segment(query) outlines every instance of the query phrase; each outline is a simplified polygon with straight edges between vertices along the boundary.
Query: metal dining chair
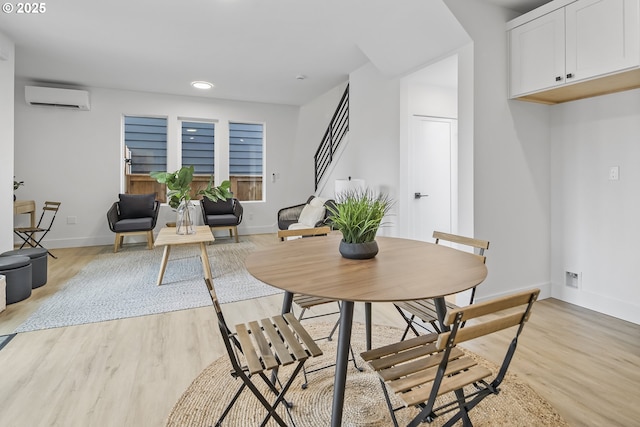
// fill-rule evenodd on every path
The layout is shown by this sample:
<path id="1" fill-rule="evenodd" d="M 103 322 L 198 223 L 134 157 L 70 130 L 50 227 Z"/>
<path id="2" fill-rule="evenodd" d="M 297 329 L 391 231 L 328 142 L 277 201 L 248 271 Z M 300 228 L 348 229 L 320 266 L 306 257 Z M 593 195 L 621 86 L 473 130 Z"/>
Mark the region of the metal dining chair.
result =
<path id="1" fill-rule="evenodd" d="M 465 427 L 473 426 L 468 413 L 486 397 L 498 394 L 503 380 L 516 349 L 519 337 L 530 315 L 532 306 L 539 294 L 539 288 L 448 311 L 444 323 L 451 328 L 448 332 L 423 335 L 365 352 L 360 355 L 379 376 L 385 398 L 394 426 L 399 426 L 395 414 L 398 410 L 416 406 L 420 411 L 407 426 L 415 427 L 450 413 L 455 413 L 443 426 L 449 427 L 461 420 Z M 514 336 L 507 347 L 500 368 L 495 372 L 479 363 L 459 348 L 458 344 L 488 335 L 512 327 L 516 327 Z M 401 406 L 394 408 L 387 388 L 402 402 Z M 517 425 L 518 420 L 514 419 L 512 424 Z M 503 343 L 497 340 L 492 343 Z"/>
<path id="2" fill-rule="evenodd" d="M 308 359 L 323 355 L 322 351 L 309 334 L 292 313 L 284 314 L 236 325 L 233 332 L 227 325 L 211 279 L 205 279 L 218 320 L 218 324 L 232 368 L 231 375 L 241 380 L 241 384 L 215 425 L 219 427 L 245 388 L 249 389 L 266 409 L 268 413 L 260 425 L 264 426 L 272 418 L 281 426 L 288 426 L 276 411 L 279 404 L 284 404 L 291 423 L 295 426 L 289 409 L 293 405 L 285 400 L 286 393 Z M 261 378 L 276 397 L 272 403 L 267 398 L 253 382 L 257 378 Z M 294 365 L 293 371 L 283 385 L 277 377 L 278 368 L 287 365 Z M 270 380 L 265 373 L 271 369 L 274 381 Z"/>
<path id="3" fill-rule="evenodd" d="M 27 243 L 32 247 L 38 247 L 46 249 L 41 243 L 44 238 L 48 233 L 50 231 L 60 206 L 62 202 L 45 201 L 44 204 L 42 213 L 36 226 L 34 227 L 18 227 L 14 228 L 14 233 L 24 241 L 20 247 L 21 250 Z M 58 258 L 51 253 L 47 248 L 47 254 L 56 259 Z M 33 236 L 37 233 L 42 233 L 42 235 L 37 239 Z M 42 222 L 49 222 L 45 227 Z M 49 220 L 44 220 L 46 216 Z"/>
<path id="4" fill-rule="evenodd" d="M 424 324 L 430 324 L 434 332 L 441 332 L 438 323 L 438 318 L 434 300 L 432 299 L 423 299 L 412 301 L 406 301 L 395 303 L 395 307 L 407 324 L 401 339 L 404 340 L 411 329 L 417 337 L 419 334 L 416 327 L 425 328 Z M 433 235 L 436 245 L 443 241 L 464 245 L 472 248 L 478 252 L 475 254 L 485 262 L 484 251 L 489 248 L 489 241 L 452 234 L 437 231 L 433 231 Z M 474 303 L 476 287 L 474 287 L 471 292 L 469 305 Z M 445 301 L 447 309 L 454 309 L 458 307 L 451 302 Z"/>

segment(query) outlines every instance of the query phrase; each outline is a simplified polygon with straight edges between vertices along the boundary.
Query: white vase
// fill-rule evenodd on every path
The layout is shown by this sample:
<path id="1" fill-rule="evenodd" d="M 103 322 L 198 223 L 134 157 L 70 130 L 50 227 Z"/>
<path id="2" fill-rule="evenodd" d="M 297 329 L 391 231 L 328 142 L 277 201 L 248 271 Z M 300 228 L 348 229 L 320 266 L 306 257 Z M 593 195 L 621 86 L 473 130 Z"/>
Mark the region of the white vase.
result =
<path id="1" fill-rule="evenodd" d="M 176 234 L 182 235 L 191 234 L 195 234 L 196 209 L 195 205 L 189 200 L 187 201 L 182 201 L 177 209 Z"/>

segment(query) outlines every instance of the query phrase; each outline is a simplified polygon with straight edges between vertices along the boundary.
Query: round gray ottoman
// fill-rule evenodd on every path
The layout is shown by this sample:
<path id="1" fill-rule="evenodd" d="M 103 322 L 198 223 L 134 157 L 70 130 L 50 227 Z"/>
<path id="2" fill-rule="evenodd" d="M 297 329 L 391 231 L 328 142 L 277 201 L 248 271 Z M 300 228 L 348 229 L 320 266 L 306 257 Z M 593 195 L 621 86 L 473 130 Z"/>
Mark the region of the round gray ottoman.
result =
<path id="1" fill-rule="evenodd" d="M 32 283 L 31 287 L 34 289 L 44 285 L 47 281 L 47 262 L 48 260 L 47 255 L 48 253 L 46 249 L 42 248 L 25 248 L 5 252 L 0 255 L 0 257 L 20 255 L 29 257 L 31 259 L 32 269 Z"/>
<path id="2" fill-rule="evenodd" d="M 24 300 L 31 295 L 32 286 L 32 272 L 31 259 L 26 256 L 15 255 L 13 256 L 0 256 L 0 274 L 4 275 L 6 279 L 6 301 L 7 305 Z"/>

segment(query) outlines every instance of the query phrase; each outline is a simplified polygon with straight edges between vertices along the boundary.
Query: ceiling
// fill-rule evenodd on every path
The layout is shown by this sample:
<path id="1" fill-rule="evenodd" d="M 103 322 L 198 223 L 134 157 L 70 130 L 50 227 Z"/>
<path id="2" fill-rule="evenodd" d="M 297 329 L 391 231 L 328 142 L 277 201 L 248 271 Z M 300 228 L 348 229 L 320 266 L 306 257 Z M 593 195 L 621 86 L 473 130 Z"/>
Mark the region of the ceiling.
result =
<path id="1" fill-rule="evenodd" d="M 16 44 L 16 76 L 33 83 L 80 87 L 100 87 L 281 104 L 302 105 L 348 79 L 348 74 L 370 61 L 385 75 L 403 75 L 467 43 L 469 38 L 442 1 L 422 0 L 183 0 L 179 2 L 160 2 L 156 0 L 113 0 L 107 1 L 59 0 L 46 3 L 46 12 L 39 14 L 0 13 L 0 30 Z M 550 0 L 484 0 L 523 13 Z M 216 87 L 205 92 L 192 88 L 189 83 L 195 80 L 211 81 Z M 423 42 L 437 39 L 437 44 Z"/>

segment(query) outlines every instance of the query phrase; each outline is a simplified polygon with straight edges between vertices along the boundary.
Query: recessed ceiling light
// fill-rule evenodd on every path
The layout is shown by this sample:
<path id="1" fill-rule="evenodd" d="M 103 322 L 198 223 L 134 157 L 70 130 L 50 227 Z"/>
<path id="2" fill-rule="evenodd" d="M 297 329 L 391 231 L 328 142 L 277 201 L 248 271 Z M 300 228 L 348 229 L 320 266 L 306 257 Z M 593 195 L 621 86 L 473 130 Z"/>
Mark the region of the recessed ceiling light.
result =
<path id="1" fill-rule="evenodd" d="M 197 132 L 197 129 L 191 128 L 187 128 L 186 131 L 189 132 Z"/>
<path id="2" fill-rule="evenodd" d="M 194 81 L 190 83 L 194 88 L 201 89 L 209 89 L 213 88 L 214 85 L 211 83 L 204 81 Z"/>
<path id="3" fill-rule="evenodd" d="M 306 75 L 300 74 L 295 77 L 298 80 L 304 80 L 308 77 Z"/>

